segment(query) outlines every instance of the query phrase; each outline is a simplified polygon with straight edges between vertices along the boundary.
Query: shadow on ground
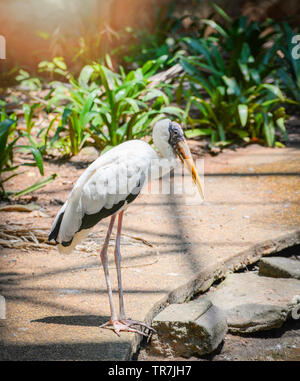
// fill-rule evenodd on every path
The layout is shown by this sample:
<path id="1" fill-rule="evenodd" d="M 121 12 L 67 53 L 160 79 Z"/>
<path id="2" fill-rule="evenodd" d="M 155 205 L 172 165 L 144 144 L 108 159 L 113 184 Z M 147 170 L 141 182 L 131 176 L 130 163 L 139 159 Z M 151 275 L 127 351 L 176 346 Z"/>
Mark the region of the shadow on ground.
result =
<path id="1" fill-rule="evenodd" d="M 85 342 L 83 343 L 66 343 L 33 345 L 11 345 L 0 346 L 1 360 L 13 360 L 22 361 L 37 360 L 41 361 L 66 360 L 81 360 L 79 361 L 94 360 L 100 361 L 107 360 L 112 360 L 118 358 L 122 358 L 122 354 L 130 350 L 130 343 L 114 342 L 116 343 L 108 342 L 95 343 L 89 342 Z"/>
<path id="2" fill-rule="evenodd" d="M 30 321 L 32 322 L 36 322 L 48 324 L 70 325 L 73 326 L 96 327 L 98 327 L 106 322 L 110 319 L 110 316 L 85 315 L 71 315 L 69 316 L 51 316 L 35 320 Z"/>

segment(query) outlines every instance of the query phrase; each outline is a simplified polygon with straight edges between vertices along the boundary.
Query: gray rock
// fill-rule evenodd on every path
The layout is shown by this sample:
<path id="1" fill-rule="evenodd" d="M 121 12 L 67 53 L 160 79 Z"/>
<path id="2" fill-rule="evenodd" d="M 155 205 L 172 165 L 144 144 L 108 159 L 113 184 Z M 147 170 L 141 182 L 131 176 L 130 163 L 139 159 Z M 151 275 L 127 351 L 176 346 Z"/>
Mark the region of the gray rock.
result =
<path id="1" fill-rule="evenodd" d="M 153 321 L 152 326 L 157 330 L 157 334 L 153 335 L 151 343 L 151 351 L 159 355 L 177 357 L 177 356 L 188 357 L 195 355 L 201 355 L 210 353 L 217 348 L 219 344 L 223 341 L 228 329 L 225 314 L 218 308 L 212 305 L 211 301 L 205 300 L 200 301 L 180 304 L 173 304 L 169 306 L 155 317 Z"/>
<path id="2" fill-rule="evenodd" d="M 96 160 L 100 155 L 99 151 L 94 147 L 92 146 L 89 146 L 82 148 L 77 156 L 78 156 L 79 159 Z"/>
<path id="3" fill-rule="evenodd" d="M 300 280 L 300 261 L 288 258 L 282 257 L 269 257 L 260 259 L 259 264 L 259 275 L 278 278 L 294 278 Z"/>
<path id="4" fill-rule="evenodd" d="M 250 304 L 245 304 L 234 307 L 226 311 L 227 319 L 228 324 L 231 332 L 236 333 L 250 333 L 263 330 L 267 330 L 280 327 L 287 318 L 288 311 L 288 307 L 273 306 L 267 305 L 260 305 L 253 303 L 248 303 Z"/>
<path id="5" fill-rule="evenodd" d="M 292 309 L 296 307 L 294 302 L 300 294 L 300 281 L 295 279 L 287 279 L 263 277 L 254 272 L 238 273 L 228 275 L 226 278 L 215 291 L 209 291 L 206 295 L 199 298 L 198 301 L 204 298 L 211 301 L 214 305 L 223 310 L 227 317 L 229 331 L 237 333 L 248 333 L 280 327 L 287 319 L 291 315 Z"/>

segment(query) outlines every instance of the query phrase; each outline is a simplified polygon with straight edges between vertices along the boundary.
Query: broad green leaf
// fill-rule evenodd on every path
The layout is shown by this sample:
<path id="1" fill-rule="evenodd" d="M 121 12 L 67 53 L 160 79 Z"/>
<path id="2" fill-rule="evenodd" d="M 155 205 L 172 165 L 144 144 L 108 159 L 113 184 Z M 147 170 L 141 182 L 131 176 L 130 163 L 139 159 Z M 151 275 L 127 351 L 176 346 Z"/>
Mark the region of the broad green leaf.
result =
<path id="1" fill-rule="evenodd" d="M 156 89 L 152 89 L 142 98 L 144 102 L 147 102 L 153 99 L 158 97 L 162 97 L 164 101 L 164 102 L 167 106 L 169 103 L 169 99 L 167 95 L 160 90 Z"/>
<path id="2" fill-rule="evenodd" d="M 271 84 L 263 84 L 259 87 L 267 89 L 270 91 L 279 98 L 280 98 L 283 102 L 285 98 L 284 97 L 279 87 L 276 86 Z"/>
<path id="3" fill-rule="evenodd" d="M 184 130 L 184 132 L 187 138 L 192 138 L 200 136 L 204 136 L 211 135 L 212 133 L 212 129 L 204 129 L 194 128 L 196 129 Z"/>
<path id="4" fill-rule="evenodd" d="M 248 115 L 248 107 L 247 105 L 239 104 L 238 107 L 239 116 L 241 123 L 242 126 L 245 127 L 247 123 Z"/>
<path id="5" fill-rule="evenodd" d="M 231 95 L 231 94 L 234 95 L 239 96 L 241 93 L 240 89 L 235 79 L 236 78 L 230 78 L 225 75 L 223 75 L 222 78 L 224 82 L 227 86 L 227 93 Z"/>
<path id="6" fill-rule="evenodd" d="M 34 147 L 35 146 L 18 145 L 17 148 L 21 150 L 23 150 L 30 151 L 33 155 L 35 162 L 42 176 L 43 175 L 44 175 L 43 161 L 42 156 L 38 148 Z"/>
<path id="7" fill-rule="evenodd" d="M 67 67 L 64 61 L 63 57 L 55 57 L 54 56 L 53 61 L 57 67 L 58 66 L 61 69 L 65 71 L 66 69 L 67 71 Z"/>
<path id="8" fill-rule="evenodd" d="M 233 128 L 231 128 L 230 131 L 231 132 L 235 133 L 237 135 L 241 138 L 243 139 L 248 137 L 249 136 L 249 132 L 244 130 Z"/>
<path id="9" fill-rule="evenodd" d="M 275 144 L 276 147 L 281 148 L 285 148 L 285 145 L 282 143 L 278 141 L 276 141 Z"/>
<path id="10" fill-rule="evenodd" d="M 285 126 L 284 119 L 285 118 L 281 117 L 276 120 L 277 127 L 278 126 L 282 132 L 284 136 L 284 139 L 287 140 L 288 138 L 288 137 Z"/>
<path id="11" fill-rule="evenodd" d="M 43 160 L 42 156 L 40 152 L 37 148 L 33 147 L 30 147 L 30 151 L 31 151 L 34 157 L 36 163 L 41 175 L 44 176 L 44 173 Z"/>
<path id="12" fill-rule="evenodd" d="M 184 111 L 180 109 L 177 107 L 171 106 L 167 106 L 169 107 L 164 107 L 160 109 L 160 112 L 169 114 L 174 115 L 180 118 L 184 115 Z"/>
<path id="13" fill-rule="evenodd" d="M 239 61 L 238 60 L 238 64 L 245 80 L 246 81 L 248 82 L 250 79 L 248 68 L 247 64 L 242 63 Z"/>
<path id="14" fill-rule="evenodd" d="M 78 80 L 80 86 L 86 88 L 88 87 L 88 83 L 91 77 L 94 72 L 94 68 L 92 66 L 88 65 L 87 65 L 85 66 L 84 66 L 80 73 Z"/>
<path id="15" fill-rule="evenodd" d="M 105 61 L 107 65 L 110 70 L 113 70 L 113 65 L 110 57 L 109 54 L 105 54 Z"/>
<path id="16" fill-rule="evenodd" d="M 131 105 L 132 109 L 133 109 L 134 113 L 139 112 L 139 110 L 138 101 L 137 103 L 134 99 L 128 98 L 126 98 L 122 101 L 125 102 Z"/>
<path id="17" fill-rule="evenodd" d="M 0 123 L 0 153 L 2 153 L 5 151 L 7 144 L 7 140 L 10 133 L 10 129 L 16 122 L 17 121 L 8 118 L 1 122 Z"/>
<path id="18" fill-rule="evenodd" d="M 221 123 L 218 123 L 217 126 L 219 134 L 221 141 L 226 141 L 225 131 Z"/>
<path id="19" fill-rule="evenodd" d="M 205 20 L 202 20 L 203 23 L 208 25 L 212 28 L 216 30 L 220 35 L 224 37 L 228 37 L 228 35 L 224 28 L 223 28 L 218 24 L 215 21 L 211 20 L 203 19 Z"/>
<path id="20" fill-rule="evenodd" d="M 266 140 L 267 144 L 269 147 L 273 147 L 274 144 L 275 132 L 273 121 L 273 120 L 267 117 L 269 116 L 265 113 L 263 113 L 264 122 L 263 123 L 263 130 Z"/>

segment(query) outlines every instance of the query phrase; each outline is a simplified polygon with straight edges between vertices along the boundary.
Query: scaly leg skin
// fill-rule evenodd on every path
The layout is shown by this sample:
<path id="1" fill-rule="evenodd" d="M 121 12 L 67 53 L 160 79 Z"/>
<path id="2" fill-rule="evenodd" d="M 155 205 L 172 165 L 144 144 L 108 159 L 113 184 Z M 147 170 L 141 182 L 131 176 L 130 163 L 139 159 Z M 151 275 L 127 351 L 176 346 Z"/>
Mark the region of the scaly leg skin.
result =
<path id="1" fill-rule="evenodd" d="M 117 318 L 113 302 L 112 291 L 109 276 L 107 256 L 107 250 L 111 233 L 115 219 L 115 216 L 112 216 L 103 247 L 101 253 L 101 259 L 105 275 L 110 304 L 111 316 L 111 320 L 101 325 L 100 328 L 105 328 L 111 325 L 115 333 L 119 336 L 120 331 L 125 331 L 137 333 L 147 337 L 148 335 L 132 326 L 140 325 L 142 327 L 146 327 L 150 332 L 155 330 L 143 322 L 141 322 L 125 318 L 123 297 L 123 293 L 121 277 L 120 260 L 121 262 L 120 245 L 120 237 L 122 222 L 123 212 L 119 213 L 118 226 L 116 241 L 115 254 L 115 258 L 117 270 L 119 291 L 120 311 L 120 315 L 118 320 Z"/>

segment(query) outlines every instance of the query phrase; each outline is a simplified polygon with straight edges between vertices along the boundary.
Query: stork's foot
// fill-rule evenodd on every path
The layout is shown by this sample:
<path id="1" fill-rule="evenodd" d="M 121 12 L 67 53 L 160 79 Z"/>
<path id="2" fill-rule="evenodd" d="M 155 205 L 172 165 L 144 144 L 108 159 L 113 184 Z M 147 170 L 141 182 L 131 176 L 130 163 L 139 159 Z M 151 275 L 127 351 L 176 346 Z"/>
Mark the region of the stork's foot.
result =
<path id="1" fill-rule="evenodd" d="M 142 322 L 135 320 L 125 318 L 123 319 L 115 320 L 111 320 L 101 325 L 100 328 L 105 328 L 109 326 L 112 326 L 113 331 L 119 336 L 120 336 L 119 332 L 124 331 L 131 332 L 140 334 L 146 337 L 148 337 L 150 333 L 155 332 L 156 332 L 153 328 L 146 324 Z M 140 326 L 145 328 L 149 330 L 148 336 L 145 332 L 144 332 L 132 326 Z"/>

